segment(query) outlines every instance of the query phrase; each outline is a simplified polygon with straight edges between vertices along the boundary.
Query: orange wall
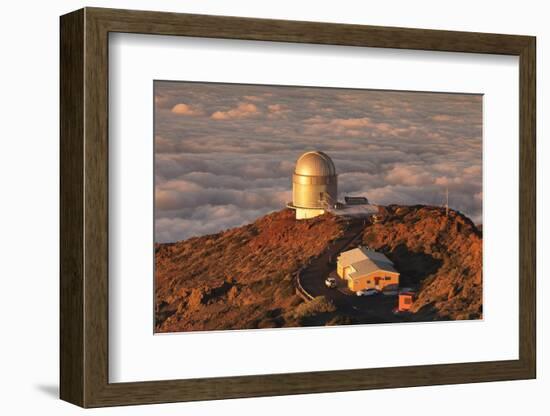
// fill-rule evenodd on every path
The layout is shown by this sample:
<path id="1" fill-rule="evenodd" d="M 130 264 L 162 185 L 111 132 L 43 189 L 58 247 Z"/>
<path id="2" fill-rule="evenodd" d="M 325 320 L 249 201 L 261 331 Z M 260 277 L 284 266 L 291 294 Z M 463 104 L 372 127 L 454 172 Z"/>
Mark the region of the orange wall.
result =
<path id="1" fill-rule="evenodd" d="M 377 288 L 381 290 L 386 286 L 392 284 L 392 285 L 399 284 L 399 273 L 387 272 L 375 272 L 349 281 L 348 286 L 351 290 L 356 291 L 372 288 Z M 375 277 L 379 277 L 381 278 L 378 282 L 377 286 Z M 385 280 L 387 276 L 390 280 Z"/>

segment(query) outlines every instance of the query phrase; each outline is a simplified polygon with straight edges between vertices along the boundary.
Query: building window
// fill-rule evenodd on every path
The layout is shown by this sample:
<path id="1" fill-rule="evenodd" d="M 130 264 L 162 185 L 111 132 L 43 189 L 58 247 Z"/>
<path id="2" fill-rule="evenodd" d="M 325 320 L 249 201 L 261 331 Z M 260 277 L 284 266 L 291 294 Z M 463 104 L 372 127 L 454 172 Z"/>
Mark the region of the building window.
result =
<path id="1" fill-rule="evenodd" d="M 406 305 L 410 305 L 412 303 L 412 299 L 410 298 L 405 298 L 404 300 L 404 304 Z"/>
<path id="2" fill-rule="evenodd" d="M 387 281 L 391 280 L 391 277 L 390 276 L 386 276 L 385 279 Z"/>

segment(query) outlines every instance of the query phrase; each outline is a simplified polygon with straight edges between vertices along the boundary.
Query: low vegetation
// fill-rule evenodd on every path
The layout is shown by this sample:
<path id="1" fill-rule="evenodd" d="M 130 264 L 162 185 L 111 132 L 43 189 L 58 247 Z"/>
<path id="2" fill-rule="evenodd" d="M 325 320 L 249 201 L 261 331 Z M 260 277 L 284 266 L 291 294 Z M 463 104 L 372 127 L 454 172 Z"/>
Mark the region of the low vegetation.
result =
<path id="1" fill-rule="evenodd" d="M 298 321 L 303 323 L 308 318 L 319 316 L 319 315 L 334 312 L 336 311 L 336 307 L 332 301 L 323 296 L 319 296 L 308 302 L 300 304 L 286 314 L 287 319 L 290 318 Z"/>

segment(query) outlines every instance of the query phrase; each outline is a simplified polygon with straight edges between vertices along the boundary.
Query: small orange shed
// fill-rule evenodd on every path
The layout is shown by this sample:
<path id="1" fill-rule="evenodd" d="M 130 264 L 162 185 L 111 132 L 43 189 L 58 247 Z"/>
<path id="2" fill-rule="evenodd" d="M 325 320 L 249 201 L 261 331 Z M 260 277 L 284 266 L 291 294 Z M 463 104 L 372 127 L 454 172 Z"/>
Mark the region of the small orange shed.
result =
<path id="1" fill-rule="evenodd" d="M 397 311 L 401 312 L 408 312 L 410 309 L 415 299 L 415 293 L 413 292 L 403 292 L 399 294 L 398 305 Z"/>

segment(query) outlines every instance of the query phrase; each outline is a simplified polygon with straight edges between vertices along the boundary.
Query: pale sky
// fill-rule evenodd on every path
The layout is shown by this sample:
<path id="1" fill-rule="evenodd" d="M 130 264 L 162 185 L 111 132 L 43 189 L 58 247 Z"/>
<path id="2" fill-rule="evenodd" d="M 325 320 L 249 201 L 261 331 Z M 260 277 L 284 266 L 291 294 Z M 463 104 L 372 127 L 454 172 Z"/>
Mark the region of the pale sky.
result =
<path id="1" fill-rule="evenodd" d="M 319 150 L 326 152 L 334 161 L 338 175 L 339 198 L 345 195 L 364 195 L 376 204 L 444 204 L 446 186 L 449 190 L 449 205 L 467 215 L 476 223 L 481 223 L 482 203 L 482 95 L 293 87 L 155 81 L 155 242 L 175 241 L 217 232 L 252 222 L 258 217 L 283 208 L 291 198 L 291 177 L 296 160 L 304 151 Z"/>

